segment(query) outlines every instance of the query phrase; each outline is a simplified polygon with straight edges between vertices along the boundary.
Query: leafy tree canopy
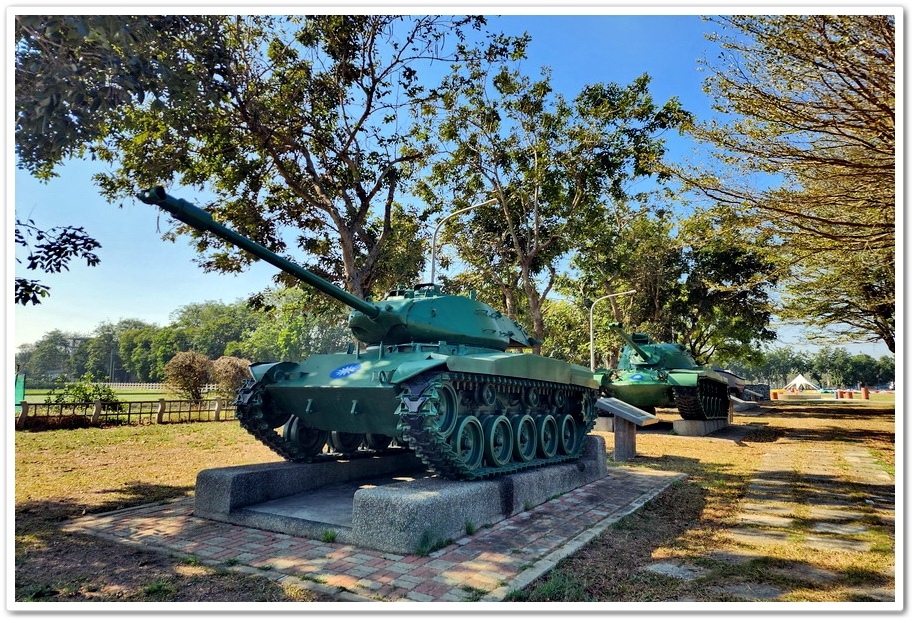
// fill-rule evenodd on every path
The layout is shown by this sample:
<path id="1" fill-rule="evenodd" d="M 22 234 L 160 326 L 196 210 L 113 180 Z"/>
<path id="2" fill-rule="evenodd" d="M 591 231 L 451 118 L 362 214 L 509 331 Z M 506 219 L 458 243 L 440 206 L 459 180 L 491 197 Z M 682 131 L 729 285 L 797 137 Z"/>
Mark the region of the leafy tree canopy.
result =
<path id="1" fill-rule="evenodd" d="M 394 201 L 421 156 L 403 133 L 408 124 L 403 111 L 425 96 L 422 75 L 438 62 L 459 62 L 480 57 L 495 59 L 522 52 L 525 41 L 489 34 L 479 48 L 465 38 L 485 25 L 483 17 L 352 15 L 279 16 L 192 15 L 163 18 L 146 16 L 76 17 L 33 16 L 17 20 L 17 107 L 17 132 L 21 160 L 41 174 L 66 155 L 87 153 L 114 166 L 96 180 L 111 201 L 133 196 L 139 189 L 158 184 L 182 184 L 216 195 L 210 206 L 214 217 L 278 253 L 287 250 L 284 229 L 294 230 L 297 250 L 309 260 L 310 269 L 361 297 L 371 292 L 377 281 L 385 282 L 380 267 L 408 268 L 412 261 L 382 259 L 398 250 L 385 247 L 395 231 Z M 205 269 L 237 272 L 253 258 L 204 234 L 193 232 Z M 46 150 L 34 137 L 49 136 Z"/>
<path id="2" fill-rule="evenodd" d="M 660 106 L 651 98 L 648 75 L 639 76 L 631 85 L 588 84 L 571 102 L 553 90 L 548 69 L 535 80 L 506 65 L 471 62 L 455 68 L 425 105 L 415 134 L 427 144 L 427 153 L 436 154 L 430 173 L 419 183 L 417 193 L 433 206 L 467 207 L 483 198 L 495 199 L 495 204 L 478 207 L 461 219 L 448 222 L 445 231 L 462 261 L 484 276 L 484 296 L 518 321 L 530 320 L 534 338 L 545 338 L 543 308 L 565 257 L 592 235 L 603 197 L 622 201 L 629 198 L 627 186 L 635 180 L 662 174 L 657 163 L 665 153 L 663 133 L 681 128 L 691 118 L 675 98 Z"/>
<path id="3" fill-rule="evenodd" d="M 772 238 L 773 262 L 782 267 L 788 304 L 782 315 L 788 319 L 811 324 L 841 339 L 883 340 L 894 351 L 895 255 L 896 94 L 895 17 L 890 15 L 737 15 L 710 18 L 722 30 L 709 36 L 724 49 L 718 60 L 703 62 L 712 71 L 705 85 L 719 117 L 693 128 L 693 135 L 713 146 L 722 167 L 707 165 L 679 172 L 689 188 L 714 201 L 720 209 L 736 213 L 744 221 L 743 228 Z"/>

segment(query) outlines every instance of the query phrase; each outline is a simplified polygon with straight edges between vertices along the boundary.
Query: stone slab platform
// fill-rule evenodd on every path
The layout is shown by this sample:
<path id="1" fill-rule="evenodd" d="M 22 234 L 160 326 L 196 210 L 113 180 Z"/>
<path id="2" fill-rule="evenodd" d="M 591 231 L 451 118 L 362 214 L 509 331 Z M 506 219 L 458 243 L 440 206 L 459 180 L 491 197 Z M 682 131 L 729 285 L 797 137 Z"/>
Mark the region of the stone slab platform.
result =
<path id="1" fill-rule="evenodd" d="M 673 429 L 676 434 L 687 436 L 704 436 L 716 431 L 724 428 L 730 425 L 729 419 L 724 419 L 706 420 L 677 420 L 673 421 Z"/>
<path id="2" fill-rule="evenodd" d="M 495 478 L 468 482 L 450 481 L 434 476 L 411 454 L 330 463 L 304 464 L 284 462 L 205 470 L 197 476 L 194 516 L 296 536 L 356 545 L 397 554 L 416 553 L 459 538 L 484 526 L 489 526 L 608 475 L 604 437 L 589 435 L 583 457 L 573 462 L 527 470 Z"/>

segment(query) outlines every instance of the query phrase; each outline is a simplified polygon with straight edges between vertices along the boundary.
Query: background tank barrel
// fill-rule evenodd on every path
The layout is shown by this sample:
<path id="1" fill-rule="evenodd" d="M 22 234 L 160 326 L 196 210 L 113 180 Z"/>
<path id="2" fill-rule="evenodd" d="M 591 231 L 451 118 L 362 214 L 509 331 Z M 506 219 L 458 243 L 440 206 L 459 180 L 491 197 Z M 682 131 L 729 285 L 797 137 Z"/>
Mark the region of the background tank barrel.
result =
<path id="1" fill-rule="evenodd" d="M 649 353 L 633 340 L 631 336 L 623 329 L 621 323 L 610 323 L 610 328 L 616 331 L 627 344 L 647 363 L 651 363 L 652 357 Z"/>
<path id="2" fill-rule="evenodd" d="M 167 211 L 177 219 L 198 230 L 208 231 L 227 242 L 245 250 L 326 294 L 363 313 L 371 319 L 378 317 L 380 312 L 378 307 L 321 278 L 302 267 L 285 259 L 261 245 L 216 222 L 209 213 L 185 200 L 173 197 L 167 194 L 162 186 L 157 186 L 141 192 L 137 197 L 145 203 L 157 206 Z"/>

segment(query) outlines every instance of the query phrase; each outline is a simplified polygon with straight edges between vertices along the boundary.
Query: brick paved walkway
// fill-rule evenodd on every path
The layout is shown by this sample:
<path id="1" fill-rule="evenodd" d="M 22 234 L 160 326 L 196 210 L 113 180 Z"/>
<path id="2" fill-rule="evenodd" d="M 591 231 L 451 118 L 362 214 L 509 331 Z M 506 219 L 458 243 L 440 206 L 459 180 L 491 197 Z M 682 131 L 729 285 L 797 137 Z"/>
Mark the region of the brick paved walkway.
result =
<path id="1" fill-rule="evenodd" d="M 606 477 L 470 535 L 425 556 L 392 554 L 232 525 L 193 516 L 193 497 L 169 504 L 148 505 L 74 520 L 66 529 L 197 560 L 206 565 L 233 565 L 234 569 L 264 575 L 281 583 L 297 583 L 312 591 L 328 594 L 341 601 L 384 600 L 420 602 L 501 601 L 509 592 L 526 586 L 620 519 L 640 508 L 683 475 L 621 466 L 610 470 Z"/>

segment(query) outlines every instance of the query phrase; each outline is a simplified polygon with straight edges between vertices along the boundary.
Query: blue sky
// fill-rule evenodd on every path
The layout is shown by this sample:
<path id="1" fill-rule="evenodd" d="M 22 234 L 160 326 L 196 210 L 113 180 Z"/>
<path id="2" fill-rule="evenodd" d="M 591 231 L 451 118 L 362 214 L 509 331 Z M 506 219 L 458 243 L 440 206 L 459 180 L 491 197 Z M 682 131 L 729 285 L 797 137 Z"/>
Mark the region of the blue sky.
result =
<path id="1" fill-rule="evenodd" d="M 81 225 L 101 243 L 99 266 L 89 268 L 79 261 L 72 262 L 68 273 L 40 276 L 52 291 L 40 306 L 8 306 L 8 320 L 13 320 L 14 334 L 8 337 L 15 348 L 37 340 L 52 329 L 89 334 L 101 323 L 133 318 L 160 325 L 168 324 L 171 313 L 184 305 L 206 301 L 232 302 L 272 285 L 273 268 L 261 262 L 239 276 L 203 272 L 194 262 L 194 253 L 186 238 L 174 243 L 161 240 L 161 232 L 169 229 L 167 218 L 157 210 L 138 201 L 125 201 L 122 208 L 102 200 L 90 178 L 98 168 L 98 163 L 72 162 L 59 169 L 60 176 L 49 183 L 38 182 L 9 162 L 8 167 L 8 205 L 14 204 L 16 219 L 34 218 L 41 226 Z M 645 9 L 646 15 L 607 15 L 616 8 L 596 7 L 591 15 L 545 15 L 556 8 L 528 8 L 529 14 L 490 18 L 490 26 L 515 35 L 527 30 L 533 36 L 525 71 L 534 75 L 543 64 L 552 67 L 554 87 L 572 98 L 586 83 L 611 82 L 626 85 L 643 72 L 651 75 L 653 96 L 659 104 L 675 96 L 700 119 L 710 117 L 709 101 L 701 90 L 703 75 L 696 60 L 704 55 L 714 57 L 719 49 L 703 37 L 714 25 L 701 21 L 696 10 L 671 8 Z M 877 357 L 889 353 L 884 347 L 848 346 L 850 352 L 865 352 Z M 670 137 L 672 156 L 685 157 L 691 147 Z M 782 336 L 786 344 L 800 348 L 804 345 L 787 333 Z M 14 153 L 8 131 L 8 154 Z M 12 216 L 8 215 L 8 227 L 12 230 Z M 176 193 L 193 202 L 195 197 Z"/>

